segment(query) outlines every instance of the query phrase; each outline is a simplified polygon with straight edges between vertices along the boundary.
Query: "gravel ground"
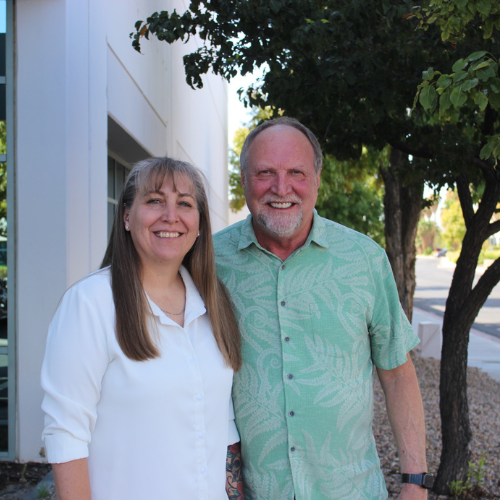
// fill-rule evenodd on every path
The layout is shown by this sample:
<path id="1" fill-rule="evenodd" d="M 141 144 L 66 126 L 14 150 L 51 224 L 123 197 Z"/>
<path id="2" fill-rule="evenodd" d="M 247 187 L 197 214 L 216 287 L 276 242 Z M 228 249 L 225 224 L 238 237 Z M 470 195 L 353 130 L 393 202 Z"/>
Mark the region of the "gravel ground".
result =
<path id="1" fill-rule="evenodd" d="M 473 498 L 485 498 L 500 499 L 500 384 L 485 373 L 476 368 L 468 367 L 468 390 L 470 417 L 473 434 L 471 445 L 473 461 L 478 460 L 484 452 L 486 456 L 485 481 L 483 488 L 490 494 L 486 496 L 478 496 Z M 439 465 L 441 450 L 441 430 L 439 408 L 439 377 L 440 361 L 413 356 L 424 403 L 427 437 L 427 454 L 428 470 L 436 473 Z M 396 448 L 386 413 L 383 392 L 377 379 L 375 386 L 374 432 L 390 498 L 397 498 L 400 484 L 399 467 Z M 438 497 L 431 493 L 428 500 L 447 497 Z"/>

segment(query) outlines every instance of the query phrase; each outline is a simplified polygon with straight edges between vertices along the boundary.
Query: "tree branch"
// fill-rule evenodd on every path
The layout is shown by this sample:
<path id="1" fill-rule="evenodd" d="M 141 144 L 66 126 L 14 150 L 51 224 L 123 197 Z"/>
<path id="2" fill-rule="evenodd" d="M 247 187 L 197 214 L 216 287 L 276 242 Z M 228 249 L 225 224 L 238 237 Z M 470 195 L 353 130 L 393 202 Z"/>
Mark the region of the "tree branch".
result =
<path id="1" fill-rule="evenodd" d="M 435 154 L 427 148 L 413 148 L 407 144 L 403 142 L 391 140 L 390 138 L 384 136 L 384 140 L 385 140 L 394 148 L 406 154 L 412 155 L 412 156 L 420 158 L 432 159 L 435 158 Z"/>
<path id="2" fill-rule="evenodd" d="M 482 131 L 484 136 L 492 135 L 494 132 L 494 125 L 496 120 L 498 116 L 497 112 L 493 109 L 489 103 L 488 104 L 485 110 Z"/>
<path id="3" fill-rule="evenodd" d="M 480 159 L 476 157 L 467 157 L 467 161 L 472 163 L 479 167 L 482 171 L 486 181 L 489 182 L 493 181 L 496 182 L 496 172 L 493 166 L 487 162 Z"/>
<path id="4" fill-rule="evenodd" d="M 457 178 L 456 185 L 457 183 L 457 190 L 464 218 L 465 224 L 467 229 L 469 229 L 474 213 L 472 198 L 470 191 L 469 184 L 467 177 L 465 173 L 461 173 Z"/>
<path id="5" fill-rule="evenodd" d="M 500 231 L 500 220 L 498 220 L 494 222 L 490 224 L 489 223 L 487 235 L 488 238 Z"/>
<path id="6" fill-rule="evenodd" d="M 463 321 L 472 320 L 471 323 L 474 321 L 478 313 L 493 289 L 500 281 L 500 259 L 499 257 L 492 265 L 488 267 L 468 296 L 467 301 L 468 305 L 463 312 L 468 317 L 463 319 Z"/>

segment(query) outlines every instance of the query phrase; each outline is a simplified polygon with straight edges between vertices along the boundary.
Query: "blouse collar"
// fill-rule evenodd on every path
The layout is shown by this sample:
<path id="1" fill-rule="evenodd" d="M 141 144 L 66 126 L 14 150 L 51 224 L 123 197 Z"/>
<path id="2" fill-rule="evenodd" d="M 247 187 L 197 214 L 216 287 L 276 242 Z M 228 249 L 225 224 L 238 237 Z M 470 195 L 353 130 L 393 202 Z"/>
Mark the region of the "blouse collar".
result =
<path id="1" fill-rule="evenodd" d="M 179 271 L 184 283 L 186 292 L 186 305 L 184 315 L 184 328 L 192 321 L 206 313 L 206 309 L 202 298 L 198 291 L 188 270 L 182 265 L 179 270 Z M 162 324 L 179 326 L 177 323 L 163 313 L 159 306 L 152 301 L 146 293 L 152 314 L 156 316 Z"/>

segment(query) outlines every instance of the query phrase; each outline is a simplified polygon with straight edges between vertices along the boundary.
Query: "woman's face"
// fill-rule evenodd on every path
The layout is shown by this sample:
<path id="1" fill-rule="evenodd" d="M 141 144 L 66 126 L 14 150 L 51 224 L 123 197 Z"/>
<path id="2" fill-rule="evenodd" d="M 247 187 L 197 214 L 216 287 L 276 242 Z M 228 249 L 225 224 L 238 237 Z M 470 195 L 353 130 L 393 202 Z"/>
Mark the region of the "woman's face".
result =
<path id="1" fill-rule="evenodd" d="M 125 211 L 124 216 L 125 228 L 129 228 L 134 245 L 144 267 L 156 268 L 167 263 L 180 267 L 184 257 L 195 243 L 199 230 L 199 215 L 192 183 L 182 175 L 175 175 L 175 189 L 172 176 L 166 176 L 161 188 L 157 192 L 154 186 L 147 192 L 139 190 L 130 209 Z"/>

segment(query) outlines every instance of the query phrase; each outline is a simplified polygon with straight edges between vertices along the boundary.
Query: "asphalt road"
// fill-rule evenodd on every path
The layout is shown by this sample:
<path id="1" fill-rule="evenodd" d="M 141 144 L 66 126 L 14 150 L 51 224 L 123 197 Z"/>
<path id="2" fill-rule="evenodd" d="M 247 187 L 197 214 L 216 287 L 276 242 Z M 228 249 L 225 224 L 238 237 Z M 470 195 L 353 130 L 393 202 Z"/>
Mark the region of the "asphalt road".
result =
<path id="1" fill-rule="evenodd" d="M 442 316 L 444 315 L 445 305 L 454 270 L 445 258 L 429 257 L 417 257 L 416 272 L 417 285 L 414 300 L 414 306 L 420 309 Z M 500 283 L 492 291 L 480 312 L 473 326 L 474 329 L 487 333 L 496 337 L 500 338 Z M 477 271 L 476 276 L 476 281 L 480 278 L 481 274 Z"/>

